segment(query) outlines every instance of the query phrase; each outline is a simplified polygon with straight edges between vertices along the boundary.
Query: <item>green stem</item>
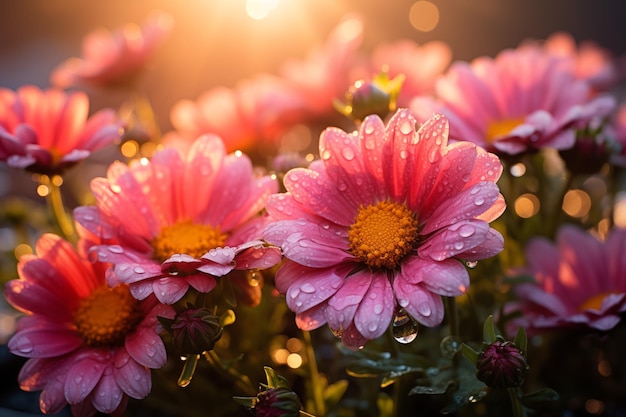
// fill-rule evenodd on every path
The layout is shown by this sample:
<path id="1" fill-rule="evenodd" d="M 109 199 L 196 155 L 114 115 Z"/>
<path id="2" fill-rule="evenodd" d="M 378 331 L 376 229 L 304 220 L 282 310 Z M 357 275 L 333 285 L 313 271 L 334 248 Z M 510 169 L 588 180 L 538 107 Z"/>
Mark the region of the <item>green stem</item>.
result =
<path id="1" fill-rule="evenodd" d="M 183 363 L 183 368 L 180 375 L 178 380 L 178 384 L 180 387 L 184 387 L 188 386 L 192 379 L 200 357 L 200 354 L 193 354 L 195 355 L 190 355 L 186 357 Z"/>
<path id="2" fill-rule="evenodd" d="M 54 176 L 50 179 L 47 175 L 40 178 L 40 183 L 48 188 L 48 194 L 46 195 L 46 199 L 49 206 L 63 236 L 70 242 L 75 243 L 77 239 L 76 234 L 71 216 L 66 210 L 63 202 L 61 190 L 62 178 L 59 176 Z"/>
<path id="3" fill-rule="evenodd" d="M 460 330 L 458 320 L 458 314 L 456 302 L 456 297 L 446 297 L 445 300 L 447 308 L 447 316 L 449 324 L 450 330 L 450 336 L 460 337 Z"/>
<path id="4" fill-rule="evenodd" d="M 519 396 L 519 388 L 509 388 L 507 389 L 509 396 L 513 412 L 513 417 L 526 417 L 526 413 Z"/>
<path id="5" fill-rule="evenodd" d="M 302 331 L 305 348 L 305 353 L 309 369 L 309 377 L 315 409 L 315 414 L 318 416 L 322 416 L 326 415 L 325 404 L 323 396 L 323 388 L 320 382 L 320 377 L 310 333 L 307 331 Z"/>

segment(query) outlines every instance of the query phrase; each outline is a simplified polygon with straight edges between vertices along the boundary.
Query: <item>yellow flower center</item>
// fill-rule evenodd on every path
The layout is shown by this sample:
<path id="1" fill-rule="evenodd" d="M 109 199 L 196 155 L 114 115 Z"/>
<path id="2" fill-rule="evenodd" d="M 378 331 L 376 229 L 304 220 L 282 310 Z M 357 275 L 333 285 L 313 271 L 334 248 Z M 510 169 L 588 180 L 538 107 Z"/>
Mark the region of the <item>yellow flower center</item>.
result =
<path id="1" fill-rule="evenodd" d="M 152 240 L 153 254 L 153 258 L 162 262 L 166 260 L 175 254 L 184 254 L 189 255 L 195 258 L 199 258 L 211 249 L 219 247 L 225 243 L 227 235 L 221 233 L 218 227 L 214 227 L 202 224 L 195 224 L 191 221 L 187 220 L 163 227 L 158 235 Z"/>
<path id="2" fill-rule="evenodd" d="M 98 287 L 86 298 L 82 300 L 74 315 L 74 322 L 80 335 L 86 344 L 92 347 L 123 346 L 126 335 L 130 333 L 142 319 L 142 314 L 138 302 L 131 294 L 127 285 L 122 284 L 112 288 L 106 286 Z"/>
<path id="3" fill-rule="evenodd" d="M 591 297 L 587 299 L 584 303 L 579 306 L 579 311 L 583 311 L 589 309 L 601 310 L 600 309 L 605 298 L 610 295 L 617 293 L 613 292 L 604 292 L 606 293 L 601 293 Z"/>
<path id="4" fill-rule="evenodd" d="M 489 143 L 493 143 L 497 138 L 508 134 L 515 128 L 519 125 L 524 123 L 525 119 L 524 117 L 520 117 L 516 118 L 511 118 L 500 120 L 490 122 L 487 128 L 486 135 L 486 141 Z"/>
<path id="5" fill-rule="evenodd" d="M 362 206 L 348 232 L 351 253 L 366 264 L 372 269 L 382 268 L 395 269 L 403 257 L 413 249 L 417 241 L 418 234 L 417 230 L 418 222 L 413 212 L 406 207 L 406 205 L 386 200 L 366 207 Z"/>

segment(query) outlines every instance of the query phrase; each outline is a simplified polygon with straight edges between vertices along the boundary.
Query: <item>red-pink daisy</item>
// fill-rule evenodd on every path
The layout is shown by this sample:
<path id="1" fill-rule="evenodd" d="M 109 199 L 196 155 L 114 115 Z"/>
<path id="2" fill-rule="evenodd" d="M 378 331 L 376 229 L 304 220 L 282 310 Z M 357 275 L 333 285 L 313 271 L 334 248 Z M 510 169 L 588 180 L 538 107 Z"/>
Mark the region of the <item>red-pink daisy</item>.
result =
<path id="1" fill-rule="evenodd" d="M 420 119 L 427 119 L 433 112 L 446 114 L 451 124 L 450 139 L 471 141 L 489 150 L 511 155 L 543 148 L 568 149 L 574 145 L 576 138 L 576 129 L 585 128 L 592 121 L 608 116 L 615 105 L 614 98 L 607 96 L 596 96 L 587 82 L 575 76 L 567 59 L 537 47 L 521 47 L 515 50 L 503 50 L 495 58 L 481 57 L 469 63 L 458 61 L 436 82 L 436 102 L 428 97 L 418 97 L 410 104 Z"/>
<path id="2" fill-rule="evenodd" d="M 127 24 L 123 27 L 111 32 L 105 29 L 100 29 L 90 33 L 84 38 L 82 46 L 82 58 L 70 58 L 55 69 L 51 76 L 51 84 L 63 88 L 88 85 L 97 86 L 113 86 L 131 83 L 139 73 L 145 69 L 149 61 L 172 29 L 173 21 L 170 15 L 162 12 L 154 12 L 146 20 L 141 27 L 133 23 Z"/>
<path id="3" fill-rule="evenodd" d="M 59 174 L 69 167 L 87 158 L 91 153 L 108 145 L 119 139 L 123 131 L 119 120 L 113 110 L 104 109 L 89 117 L 89 101 L 87 95 L 81 92 L 67 93 L 57 89 L 42 90 L 33 86 L 25 86 L 15 91 L 0 87 L 0 160 L 13 167 L 25 169 L 37 173 L 50 175 Z"/>
<path id="4" fill-rule="evenodd" d="M 327 324 L 349 346 L 361 346 L 368 340 L 379 337 L 387 328 L 396 312 L 402 308 L 418 321 L 428 326 L 441 324 L 444 313 L 442 296 L 457 296 L 465 293 L 469 285 L 469 275 L 462 261 L 474 261 L 495 255 L 503 249 L 503 238 L 488 224 L 503 212 L 505 205 L 496 183 L 503 167 L 497 157 L 468 142 L 448 145 L 448 120 L 439 114 L 431 118 L 416 131 L 416 120 L 408 110 L 400 109 L 390 120 L 387 127 L 378 116 L 367 116 L 357 133 L 348 133 L 336 128 L 325 129 L 320 140 L 320 160 L 313 162 L 308 169 L 299 168 L 289 171 L 283 180 L 288 192 L 271 196 L 266 207 L 273 219 L 264 235 L 267 241 L 280 246 L 287 260 L 276 274 L 276 286 L 286 297 L 287 304 L 297 315 L 297 325 L 306 331 Z"/>
<path id="5" fill-rule="evenodd" d="M 162 367 L 166 361 L 166 349 L 157 331 L 159 327 L 157 316 L 174 317 L 173 309 L 160 303 L 153 297 L 140 301 L 133 298 L 127 285 L 121 284 L 112 288 L 107 286 L 102 265 L 94 264 L 79 256 L 71 245 L 56 235 L 46 234 L 37 242 L 36 255 L 27 255 L 21 258 L 18 267 L 20 278 L 9 282 L 5 288 L 4 294 L 9 303 L 27 315 L 19 319 L 16 332 L 7 344 L 12 353 L 29 358 L 19 374 L 19 383 L 25 391 L 41 390 L 40 407 L 43 413 L 52 414 L 60 412 L 65 405 L 71 404 L 74 416 L 92 416 L 98 411 L 120 416 L 125 410 L 129 397 L 139 399 L 146 397 L 152 388 L 150 370 Z"/>
<path id="6" fill-rule="evenodd" d="M 534 277 L 535 283 L 519 284 L 516 292 L 520 300 L 509 306 L 509 310 L 519 308 L 522 316 L 515 320 L 514 327 L 523 326 L 530 332 L 566 327 L 585 326 L 604 331 L 611 329 L 620 322 L 622 314 L 626 309 L 626 228 L 613 228 L 603 242 L 590 233 L 572 225 L 563 225 L 558 231 L 555 244 L 546 238 L 538 237 L 530 241 L 526 248 L 527 268 L 521 273 Z"/>
<path id="7" fill-rule="evenodd" d="M 258 215 L 264 206 L 267 196 L 277 191 L 277 180 L 270 176 L 257 176 L 248 157 L 240 152 L 227 155 L 222 141 L 215 135 L 206 135 L 197 139 L 186 154 L 172 148 L 166 148 L 155 153 L 151 160 L 134 161 L 129 166 L 118 161 L 109 167 L 106 178 L 97 178 L 91 181 L 91 188 L 97 202 L 96 206 L 81 206 L 74 211 L 75 218 L 81 226 L 81 236 L 96 243 L 90 250 L 100 261 L 112 263 L 115 277 L 130 286 L 132 294 L 142 300 L 152 293 L 163 303 L 172 304 L 184 296 L 190 286 L 203 293 L 211 291 L 216 285 L 215 276 L 223 276 L 234 270 L 263 269 L 274 265 L 280 261 L 280 251 L 265 244 L 259 239 L 266 218 Z"/>

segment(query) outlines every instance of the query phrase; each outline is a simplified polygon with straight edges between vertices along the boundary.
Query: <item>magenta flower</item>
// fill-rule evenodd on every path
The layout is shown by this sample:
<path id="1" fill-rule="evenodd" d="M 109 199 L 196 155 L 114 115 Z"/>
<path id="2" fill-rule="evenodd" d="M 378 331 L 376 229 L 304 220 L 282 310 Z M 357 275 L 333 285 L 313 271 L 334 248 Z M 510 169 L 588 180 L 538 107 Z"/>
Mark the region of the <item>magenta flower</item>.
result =
<path id="1" fill-rule="evenodd" d="M 521 273 L 533 276 L 536 282 L 518 285 L 517 291 L 520 301 L 508 306 L 509 310 L 520 309 L 522 314 L 511 327 L 523 326 L 530 332 L 576 326 L 585 326 L 605 331 L 611 329 L 620 322 L 620 314 L 626 311 L 626 259 L 624 250 L 626 246 L 626 229 L 614 228 L 603 242 L 589 233 L 571 225 L 563 225 L 558 232 L 555 244 L 544 238 L 538 237 L 530 241 L 526 248 L 527 268 Z"/>
<path id="2" fill-rule="evenodd" d="M 256 215 L 263 209 L 266 197 L 277 191 L 277 180 L 271 176 L 256 177 L 249 159 L 239 152 L 227 156 L 222 142 L 217 136 L 205 135 L 197 140 L 185 155 L 173 148 L 166 148 L 155 153 L 151 160 L 136 161 L 127 166 L 119 161 L 110 166 L 106 178 L 92 179 L 91 188 L 97 202 L 96 206 L 83 206 L 76 209 L 74 215 L 81 227 L 80 236 L 94 246 L 90 250 L 100 261 L 112 263 L 115 279 L 130 285 L 131 292 L 137 299 L 144 299 L 153 292 L 162 303 L 172 304 L 184 296 L 190 286 L 203 293 L 211 291 L 216 285 L 215 277 L 225 275 L 234 270 L 263 269 L 274 265 L 281 260 L 278 248 L 267 247 L 259 238 L 266 218 Z"/>
<path id="3" fill-rule="evenodd" d="M 97 30 L 89 34 L 83 39 L 82 50 L 82 58 L 70 58 L 55 69 L 51 76 L 51 84 L 62 88 L 91 85 L 105 87 L 129 84 L 145 69 L 158 48 L 169 34 L 173 26 L 173 20 L 168 14 L 161 12 L 155 12 L 149 16 L 141 27 L 132 23 L 111 32 L 105 29 Z"/>
<path id="4" fill-rule="evenodd" d="M 174 317 L 173 309 L 157 302 L 154 297 L 139 301 L 132 297 L 127 285 L 121 284 L 111 288 L 106 285 L 103 267 L 80 257 L 68 242 L 55 235 L 45 234 L 37 243 L 37 255 L 27 255 L 21 258 L 18 267 L 20 278 L 7 283 L 3 294 L 13 306 L 27 315 L 18 320 L 17 331 L 7 344 L 12 353 L 29 358 L 19 374 L 20 387 L 27 391 L 41 390 L 40 401 L 41 412 L 54 415 L 69 403 L 75 416 L 92 416 L 98 411 L 120 416 L 125 410 L 129 397 L 139 399 L 146 397 L 151 389 L 151 369 L 161 368 L 166 362 L 166 349 L 157 331 L 159 327 L 157 316 Z"/>
<path id="5" fill-rule="evenodd" d="M 505 205 L 496 183 L 503 169 L 497 157 L 468 142 L 447 145 L 448 120 L 437 114 L 415 131 L 416 121 L 408 110 L 400 109 L 386 127 L 378 116 L 367 116 L 356 135 L 334 128 L 326 129 L 320 139 L 320 160 L 313 162 L 308 169 L 299 168 L 289 171 L 283 180 L 288 193 L 272 195 L 266 204 L 272 220 L 264 235 L 266 240 L 281 247 L 286 260 L 276 274 L 276 286 L 286 297 L 287 306 L 295 312 L 299 328 L 310 330 L 327 323 L 347 346 L 362 346 L 366 341 L 379 337 L 387 328 L 396 312 L 402 308 L 416 320 L 427 326 L 440 325 L 444 315 L 442 296 L 457 296 L 465 293 L 469 285 L 469 275 L 462 261 L 474 261 L 495 255 L 503 249 L 503 238 L 488 224 L 503 212 Z"/>
<path id="6" fill-rule="evenodd" d="M 542 148 L 569 149 L 575 144 L 575 129 L 585 128 L 591 121 L 608 116 L 615 104 L 614 99 L 607 96 L 593 96 L 589 83 L 575 77 L 567 60 L 540 48 L 521 47 L 516 50 L 506 50 L 498 54 L 495 59 L 484 57 L 476 59 L 470 63 L 456 62 L 436 84 L 437 102 L 425 97 L 418 97 L 410 105 L 420 119 L 425 119 L 435 112 L 441 112 L 449 118 L 451 124 L 450 139 L 471 141 L 489 150 L 511 155 Z"/>
<path id="7" fill-rule="evenodd" d="M 49 175 L 60 174 L 66 169 L 88 157 L 92 152 L 109 145 L 120 138 L 123 131 L 121 124 L 113 110 L 105 109 L 88 118 L 89 106 L 88 98 L 84 93 L 78 92 L 68 94 L 58 89 L 41 90 L 33 86 L 25 86 L 16 91 L 0 88 L 0 159 L 11 167 L 22 168 L 36 173 Z"/>

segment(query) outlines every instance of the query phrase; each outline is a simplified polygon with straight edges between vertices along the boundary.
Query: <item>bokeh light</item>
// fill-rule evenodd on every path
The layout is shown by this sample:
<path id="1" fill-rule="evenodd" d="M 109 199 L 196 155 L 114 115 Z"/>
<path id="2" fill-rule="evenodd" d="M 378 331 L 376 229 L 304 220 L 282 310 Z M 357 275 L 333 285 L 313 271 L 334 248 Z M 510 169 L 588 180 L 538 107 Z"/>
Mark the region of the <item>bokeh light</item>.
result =
<path id="1" fill-rule="evenodd" d="M 589 212 L 591 208 L 591 199 L 589 195 L 584 190 L 574 189 L 570 190 L 565 194 L 562 205 L 562 209 L 570 216 L 580 218 L 586 216 Z"/>
<path id="2" fill-rule="evenodd" d="M 529 218 L 537 214 L 540 208 L 540 200 L 533 194 L 527 193 L 521 195 L 515 200 L 514 207 L 516 214 L 520 217 L 525 218 Z"/>
<path id="3" fill-rule="evenodd" d="M 419 31 L 426 32 L 432 31 L 439 23 L 439 9 L 435 4 L 429 1 L 421 0 L 414 3 L 411 7 L 409 13 L 409 20 L 412 26 Z"/>
<path id="4" fill-rule="evenodd" d="M 279 5 L 279 0 L 246 0 L 246 12 L 249 17 L 253 19 L 258 20 L 264 19 Z"/>

